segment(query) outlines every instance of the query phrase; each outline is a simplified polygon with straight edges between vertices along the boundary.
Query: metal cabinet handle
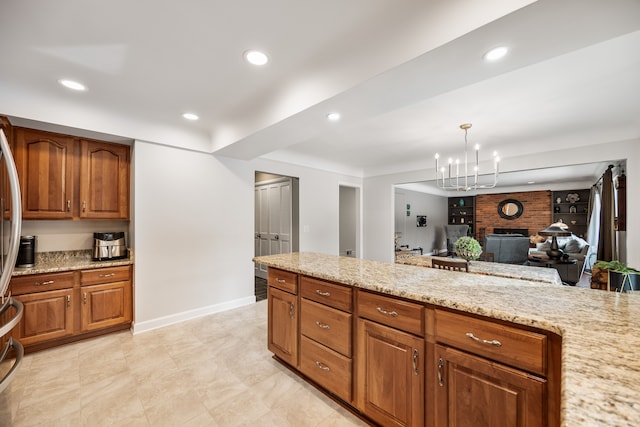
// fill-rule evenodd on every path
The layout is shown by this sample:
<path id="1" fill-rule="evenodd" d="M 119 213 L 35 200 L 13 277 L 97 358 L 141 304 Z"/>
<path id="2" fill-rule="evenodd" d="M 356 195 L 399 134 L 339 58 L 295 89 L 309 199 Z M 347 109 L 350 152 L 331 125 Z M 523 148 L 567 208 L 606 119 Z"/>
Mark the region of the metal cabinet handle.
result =
<path id="1" fill-rule="evenodd" d="M 444 383 L 442 373 L 443 368 L 444 364 L 444 360 L 441 358 L 439 358 L 438 365 L 437 375 L 438 379 L 438 383 L 440 387 L 444 387 Z"/>
<path id="2" fill-rule="evenodd" d="M 329 292 L 324 292 L 319 289 L 316 289 L 315 291 L 318 295 L 326 297 L 330 297 L 331 295 L 331 293 Z"/>
<path id="3" fill-rule="evenodd" d="M 315 363 L 317 367 L 323 370 L 324 371 L 330 371 L 330 368 L 322 363 L 318 361 L 315 362 Z"/>
<path id="4" fill-rule="evenodd" d="M 107 278 L 112 277 L 116 275 L 116 273 L 111 273 L 107 274 L 100 274 L 99 277 L 102 278 Z"/>
<path id="5" fill-rule="evenodd" d="M 67 308 L 70 308 L 71 304 L 71 296 L 69 295 L 67 295 Z"/>
<path id="6" fill-rule="evenodd" d="M 487 344 L 499 347 L 502 346 L 501 342 L 497 340 L 487 340 L 476 337 L 473 333 L 467 331 L 466 336 L 475 341 L 480 343 Z"/>
<path id="7" fill-rule="evenodd" d="M 50 281 L 39 282 L 35 282 L 34 285 L 35 286 L 40 286 L 53 284 L 56 282 L 53 280 L 48 280 Z"/>
<path id="8" fill-rule="evenodd" d="M 67 211 L 69 212 L 71 209 L 71 201 L 69 200 L 67 200 Z"/>
<path id="9" fill-rule="evenodd" d="M 379 313 L 387 315 L 394 317 L 397 317 L 398 315 L 399 314 L 395 311 L 387 311 L 383 309 L 380 307 L 376 307 L 376 309 Z"/>
<path id="10" fill-rule="evenodd" d="M 278 283 L 286 283 L 286 280 L 285 279 L 281 279 L 277 278 L 274 280 Z"/>
<path id="11" fill-rule="evenodd" d="M 295 306 L 294 303 L 290 303 L 290 309 L 289 314 L 291 319 L 295 318 L 294 317 L 295 312 L 294 311 Z"/>
<path id="12" fill-rule="evenodd" d="M 419 375 L 418 364 L 419 351 L 416 349 L 414 349 L 413 352 L 413 367 L 414 373 L 416 376 Z"/>
<path id="13" fill-rule="evenodd" d="M 83 303 L 86 304 L 87 304 L 87 294 L 85 291 L 83 294 Z"/>
<path id="14" fill-rule="evenodd" d="M 82 211 L 85 212 L 86 212 L 86 201 L 83 200 L 82 207 Z"/>
<path id="15" fill-rule="evenodd" d="M 317 321 L 315 323 L 319 328 L 328 330 L 329 328 L 330 330 L 330 326 L 327 324 L 319 323 L 321 322 Z"/>

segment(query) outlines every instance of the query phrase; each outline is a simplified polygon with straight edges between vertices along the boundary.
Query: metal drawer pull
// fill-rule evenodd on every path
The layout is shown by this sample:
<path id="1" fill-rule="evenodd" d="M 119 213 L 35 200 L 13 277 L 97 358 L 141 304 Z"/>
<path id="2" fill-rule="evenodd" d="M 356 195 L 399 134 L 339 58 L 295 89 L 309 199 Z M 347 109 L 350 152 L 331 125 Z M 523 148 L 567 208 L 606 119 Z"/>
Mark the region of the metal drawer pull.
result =
<path id="1" fill-rule="evenodd" d="M 87 294 L 85 291 L 83 294 L 83 303 L 86 304 L 87 304 Z"/>
<path id="2" fill-rule="evenodd" d="M 385 310 L 380 307 L 377 307 L 376 309 L 379 313 L 392 316 L 393 317 L 397 317 L 398 315 L 399 314 L 395 311 L 390 311 L 390 312 Z"/>
<path id="3" fill-rule="evenodd" d="M 439 357 L 437 374 L 438 378 L 438 382 L 439 386 L 444 387 L 444 383 L 442 375 L 443 365 L 444 367 L 444 362 L 442 358 L 440 358 Z"/>
<path id="4" fill-rule="evenodd" d="M 315 290 L 315 291 L 318 295 L 326 297 L 330 297 L 331 295 L 331 293 L 329 292 L 324 292 L 318 289 Z"/>
<path id="5" fill-rule="evenodd" d="M 281 279 L 277 278 L 275 279 L 277 283 L 286 283 L 286 280 L 285 279 Z"/>
<path id="6" fill-rule="evenodd" d="M 481 339 L 477 337 L 472 333 L 467 331 L 466 336 L 468 337 L 475 341 L 485 344 L 493 345 L 498 347 L 502 346 L 501 342 L 497 340 L 489 340 Z"/>
<path id="7" fill-rule="evenodd" d="M 116 273 L 111 273 L 107 274 L 101 274 L 100 273 L 99 278 L 105 278 L 112 277 L 116 275 Z"/>
<path id="8" fill-rule="evenodd" d="M 289 314 L 291 319 L 293 319 L 295 314 L 295 310 L 294 312 L 295 307 L 294 303 L 290 303 L 290 307 Z"/>
<path id="9" fill-rule="evenodd" d="M 50 280 L 48 281 L 40 282 L 36 282 L 35 281 L 34 286 L 38 286 L 54 284 L 55 281 L 54 280 Z"/>
<path id="10" fill-rule="evenodd" d="M 319 323 L 321 322 L 317 321 L 315 322 L 318 327 L 324 329 L 328 330 L 329 328 L 330 330 L 330 326 L 327 324 Z"/>
<path id="11" fill-rule="evenodd" d="M 419 353 L 417 349 L 414 349 L 413 352 L 413 367 L 414 373 L 416 376 L 420 374 L 419 373 L 418 366 L 417 367 L 418 361 Z"/>
<path id="12" fill-rule="evenodd" d="M 71 304 L 71 296 L 69 295 L 67 295 L 67 308 L 70 308 Z"/>
<path id="13" fill-rule="evenodd" d="M 318 361 L 316 361 L 316 366 L 321 369 L 328 372 L 329 370 L 330 372 L 330 368 L 322 363 Z"/>

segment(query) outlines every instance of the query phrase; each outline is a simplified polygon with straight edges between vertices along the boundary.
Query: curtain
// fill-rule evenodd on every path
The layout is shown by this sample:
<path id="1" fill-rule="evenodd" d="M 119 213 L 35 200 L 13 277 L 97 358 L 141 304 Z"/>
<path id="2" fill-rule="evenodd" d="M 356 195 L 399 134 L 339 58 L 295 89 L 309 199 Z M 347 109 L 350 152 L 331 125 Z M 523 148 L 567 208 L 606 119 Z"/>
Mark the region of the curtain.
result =
<path id="1" fill-rule="evenodd" d="M 616 248 L 615 221 L 614 193 L 612 171 L 613 166 L 611 164 L 602 176 L 602 182 L 600 228 L 597 257 L 598 260 L 610 261 L 617 258 L 615 248 Z"/>
<path id="2" fill-rule="evenodd" d="M 601 202 L 599 183 L 592 186 L 589 201 L 587 239 L 589 246 L 588 254 L 585 258 L 585 269 L 589 271 L 591 270 L 597 254 L 598 248 L 600 224 Z"/>

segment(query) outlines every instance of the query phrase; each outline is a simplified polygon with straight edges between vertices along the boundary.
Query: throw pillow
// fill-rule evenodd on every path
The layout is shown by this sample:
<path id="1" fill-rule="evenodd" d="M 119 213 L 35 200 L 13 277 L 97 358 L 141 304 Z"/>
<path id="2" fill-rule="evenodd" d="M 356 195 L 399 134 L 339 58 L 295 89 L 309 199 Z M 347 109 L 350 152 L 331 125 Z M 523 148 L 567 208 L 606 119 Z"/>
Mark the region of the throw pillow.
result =
<path id="1" fill-rule="evenodd" d="M 563 249 L 565 253 L 580 253 L 586 244 L 587 243 L 583 240 L 577 237 L 575 237 L 568 241 L 564 247 L 564 249 Z"/>

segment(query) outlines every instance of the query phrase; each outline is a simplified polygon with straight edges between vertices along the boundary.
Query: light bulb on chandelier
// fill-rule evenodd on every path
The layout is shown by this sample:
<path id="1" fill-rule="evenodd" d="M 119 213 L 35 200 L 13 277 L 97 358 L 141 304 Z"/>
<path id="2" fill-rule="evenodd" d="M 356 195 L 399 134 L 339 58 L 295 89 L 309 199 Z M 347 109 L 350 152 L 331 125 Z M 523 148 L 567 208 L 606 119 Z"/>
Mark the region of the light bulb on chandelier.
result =
<path id="1" fill-rule="evenodd" d="M 466 191 L 487 188 L 493 188 L 497 185 L 499 170 L 499 158 L 496 151 L 493 152 L 494 160 L 493 181 L 485 184 L 480 184 L 478 179 L 479 173 L 479 151 L 480 147 L 477 143 L 474 147 L 475 151 L 475 164 L 473 167 L 473 173 L 469 175 L 468 154 L 468 146 L 467 135 L 468 129 L 473 126 L 469 123 L 460 125 L 460 128 L 464 130 L 465 134 L 464 165 L 464 175 L 460 176 L 460 159 L 455 159 L 455 171 L 452 171 L 454 163 L 453 157 L 448 159 L 448 173 L 446 174 L 447 170 L 444 166 L 440 167 L 439 162 L 439 154 L 435 153 L 436 170 L 436 182 L 438 187 L 447 190 Z M 474 182 L 470 183 L 471 179 Z"/>

